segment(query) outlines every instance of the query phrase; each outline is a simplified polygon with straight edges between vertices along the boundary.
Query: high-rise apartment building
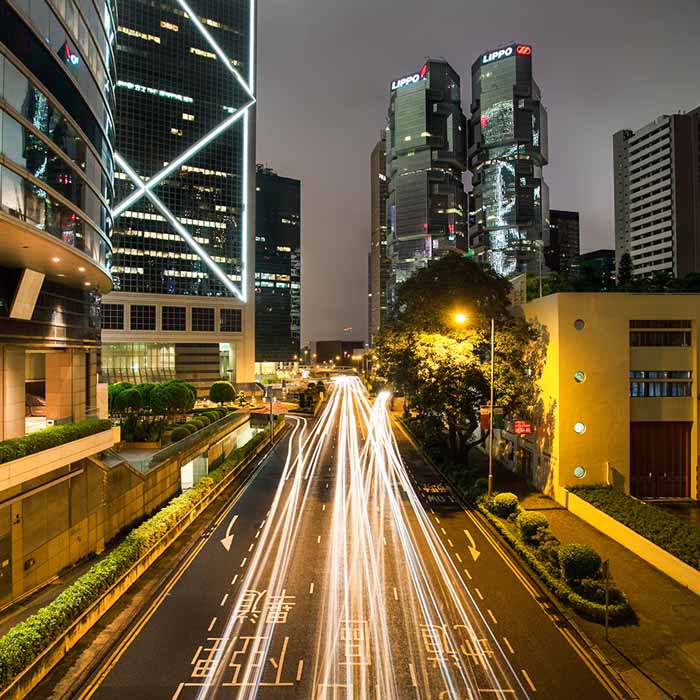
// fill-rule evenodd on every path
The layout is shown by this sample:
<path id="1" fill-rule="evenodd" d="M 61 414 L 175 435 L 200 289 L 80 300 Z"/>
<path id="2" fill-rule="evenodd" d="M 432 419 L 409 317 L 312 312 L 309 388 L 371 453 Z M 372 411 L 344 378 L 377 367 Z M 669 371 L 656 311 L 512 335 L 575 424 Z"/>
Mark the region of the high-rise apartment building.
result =
<path id="1" fill-rule="evenodd" d="M 99 293 L 110 291 L 110 207 L 113 195 L 114 19 L 112 0 L 20 1 L 10 0 L 0 4 L 0 263 L 0 440 L 21 435 L 49 420 L 59 423 L 84 418 L 96 405 L 96 370 L 99 345 Z"/>
<path id="2" fill-rule="evenodd" d="M 469 239 L 478 259 L 503 275 L 509 276 L 525 272 L 538 273 L 544 268 L 543 248 L 549 217 L 548 190 L 542 171 L 548 160 L 547 137 L 547 113 L 541 101 L 540 90 L 533 77 L 531 45 L 513 44 L 484 54 L 472 65 L 472 96 L 468 154 L 473 188 L 470 198 Z"/>
<path id="3" fill-rule="evenodd" d="M 271 169 L 258 165 L 256 176 L 255 294 L 255 335 L 256 341 L 255 362 L 290 363 L 298 359 L 300 354 L 301 309 L 301 184 L 299 180 L 280 176 Z"/>
<path id="4" fill-rule="evenodd" d="M 686 114 L 664 115 L 636 131 L 624 130 L 614 133 L 613 140 L 615 201 L 615 236 L 617 261 L 626 253 L 632 258 L 632 272 L 634 277 L 643 277 L 659 272 L 668 272 L 677 277 L 683 277 L 691 272 L 700 272 L 700 107 Z"/>
<path id="5" fill-rule="evenodd" d="M 446 61 L 429 59 L 418 72 L 392 81 L 386 136 L 386 174 L 388 178 L 387 207 L 387 252 L 391 262 L 388 306 L 393 303 L 393 290 L 432 258 L 441 256 L 450 250 L 466 248 L 466 200 L 461 176 L 466 168 L 466 120 L 461 108 L 460 77 Z"/>
<path id="6" fill-rule="evenodd" d="M 388 307 L 388 286 L 391 269 L 391 262 L 387 252 L 387 201 L 388 191 L 386 171 L 386 134 L 382 135 L 372 151 L 370 161 L 371 231 L 369 266 L 369 339 L 372 344 L 386 316 Z"/>
<path id="7" fill-rule="evenodd" d="M 140 0 L 120 0 L 117 61 L 117 164 L 113 272 L 115 291 L 103 300 L 102 372 L 107 380 L 156 381 L 175 376 L 192 381 L 203 392 L 221 376 L 237 382 L 252 382 L 254 365 L 253 243 L 254 229 L 254 160 L 255 0 L 192 0 L 191 6 L 182 0 L 145 3 Z"/>
<path id="8" fill-rule="evenodd" d="M 580 229 L 579 212 L 556 210 L 550 210 L 549 217 L 549 231 L 545 239 L 544 258 L 546 267 L 549 271 L 558 273 L 562 279 L 567 280 L 575 277 L 578 257 L 580 253 Z"/>

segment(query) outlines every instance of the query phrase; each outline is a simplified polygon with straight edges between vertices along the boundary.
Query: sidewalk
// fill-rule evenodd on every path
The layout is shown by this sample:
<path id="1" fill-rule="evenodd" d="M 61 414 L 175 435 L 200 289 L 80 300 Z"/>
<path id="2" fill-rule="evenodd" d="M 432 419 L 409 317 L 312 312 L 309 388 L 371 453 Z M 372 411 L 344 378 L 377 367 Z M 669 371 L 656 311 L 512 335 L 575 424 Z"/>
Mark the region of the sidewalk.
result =
<path id="1" fill-rule="evenodd" d="M 552 532 L 563 543 L 588 543 L 596 549 L 604 560 L 609 558 L 612 574 L 617 584 L 627 594 L 637 619 L 610 629 L 609 639 L 606 643 L 603 626 L 586 620 L 570 612 L 579 626 L 602 651 L 625 681 L 644 700 L 697 700 L 700 696 L 700 597 L 677 583 L 625 548 L 582 521 L 551 499 L 536 490 L 523 479 L 496 462 L 494 468 L 494 488 L 498 491 L 509 491 L 518 495 L 524 509 L 542 511 L 549 521 Z M 483 461 L 484 473 L 488 471 L 488 457 L 477 450 L 473 450 L 469 459 Z"/>

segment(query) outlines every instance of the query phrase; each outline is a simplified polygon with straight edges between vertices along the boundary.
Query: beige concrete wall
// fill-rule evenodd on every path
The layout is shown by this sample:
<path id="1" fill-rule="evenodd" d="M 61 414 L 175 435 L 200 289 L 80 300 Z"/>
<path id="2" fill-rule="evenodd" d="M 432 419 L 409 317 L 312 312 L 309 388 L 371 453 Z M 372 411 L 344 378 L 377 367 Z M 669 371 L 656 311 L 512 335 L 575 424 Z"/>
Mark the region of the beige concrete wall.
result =
<path id="1" fill-rule="evenodd" d="M 0 440 L 24 435 L 25 431 L 25 352 L 23 348 L 9 345 L 0 345 Z"/>

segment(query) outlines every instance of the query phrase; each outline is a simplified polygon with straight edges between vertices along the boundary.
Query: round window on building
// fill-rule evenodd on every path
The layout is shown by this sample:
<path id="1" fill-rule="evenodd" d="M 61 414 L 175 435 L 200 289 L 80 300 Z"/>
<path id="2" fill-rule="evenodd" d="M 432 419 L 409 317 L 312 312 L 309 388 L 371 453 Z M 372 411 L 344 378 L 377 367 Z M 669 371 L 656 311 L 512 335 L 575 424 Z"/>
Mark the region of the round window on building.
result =
<path id="1" fill-rule="evenodd" d="M 586 430 L 586 425 L 582 422 L 579 421 L 574 424 L 574 429 L 577 434 L 583 434 Z"/>
<path id="2" fill-rule="evenodd" d="M 585 325 L 585 322 L 581 319 L 576 319 L 574 322 L 574 326 L 576 330 L 580 331 L 584 329 Z"/>
<path id="3" fill-rule="evenodd" d="M 580 465 L 574 468 L 574 475 L 576 478 L 581 479 L 585 477 L 586 475 L 586 468 Z"/>
<path id="4" fill-rule="evenodd" d="M 581 371 L 576 371 L 574 374 L 574 378 L 576 383 L 581 383 L 585 381 L 586 377 L 586 376 L 585 372 Z"/>

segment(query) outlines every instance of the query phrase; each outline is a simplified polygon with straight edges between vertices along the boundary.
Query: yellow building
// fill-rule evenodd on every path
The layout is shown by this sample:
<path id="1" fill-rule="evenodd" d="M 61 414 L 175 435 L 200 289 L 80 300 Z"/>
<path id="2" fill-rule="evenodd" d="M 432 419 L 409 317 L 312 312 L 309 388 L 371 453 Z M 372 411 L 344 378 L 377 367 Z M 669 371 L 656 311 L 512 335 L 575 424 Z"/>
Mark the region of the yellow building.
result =
<path id="1" fill-rule="evenodd" d="M 518 436 L 505 429 L 499 437 L 500 456 L 507 465 L 529 478 L 537 487 L 556 497 L 562 495 L 558 488 L 589 484 L 612 484 L 627 493 L 642 498 L 698 498 L 698 330 L 700 318 L 700 294 L 561 293 L 532 301 L 521 307 L 527 319 L 541 326 L 546 354 L 540 385 L 540 397 L 532 418 L 532 435 Z"/>

